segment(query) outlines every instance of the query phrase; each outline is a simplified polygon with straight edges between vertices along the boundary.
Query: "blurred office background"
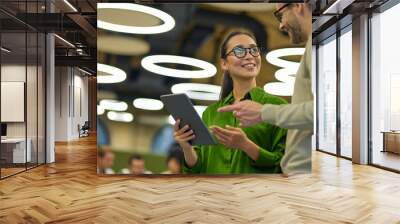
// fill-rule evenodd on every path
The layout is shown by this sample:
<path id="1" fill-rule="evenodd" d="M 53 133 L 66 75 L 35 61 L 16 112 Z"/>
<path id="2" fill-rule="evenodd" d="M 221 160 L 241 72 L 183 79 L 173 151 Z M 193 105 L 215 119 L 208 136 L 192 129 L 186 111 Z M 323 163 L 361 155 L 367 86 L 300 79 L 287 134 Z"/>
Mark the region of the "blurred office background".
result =
<path id="1" fill-rule="evenodd" d="M 139 154 L 144 157 L 146 169 L 155 173 L 159 173 L 167 169 L 166 164 L 166 158 L 174 143 L 172 121 L 164 107 L 158 102 L 160 95 L 183 91 L 188 91 L 197 110 L 200 115 L 205 107 L 218 99 L 219 87 L 222 80 L 222 74 L 219 65 L 219 49 L 223 36 L 233 29 L 244 28 L 255 34 L 259 46 L 263 48 L 265 53 L 276 52 L 274 57 L 295 62 L 300 62 L 303 45 L 296 46 L 291 43 L 287 34 L 278 29 L 279 24 L 273 13 L 276 4 L 262 3 L 245 4 L 217 3 L 179 4 L 152 4 L 146 6 L 163 11 L 171 16 L 176 23 L 168 32 L 149 34 L 126 33 L 128 29 L 110 30 L 109 27 L 101 28 L 99 21 L 135 27 L 146 27 L 157 26 L 164 23 L 156 16 L 141 12 L 136 8 L 130 9 L 125 5 L 120 5 L 116 8 L 110 8 L 105 1 L 98 4 L 98 33 L 97 37 L 98 57 L 98 90 L 97 94 L 98 108 L 98 144 L 100 149 L 113 152 L 114 160 L 112 169 L 116 173 L 120 173 L 122 169 L 127 168 L 129 159 L 134 153 Z M 179 77 L 172 77 L 158 74 L 145 69 L 140 62 L 146 57 L 151 55 L 175 55 L 198 59 L 209 63 L 217 69 L 216 74 L 206 78 Z M 257 79 L 257 85 L 272 94 L 281 96 L 290 102 L 293 82 L 283 83 L 275 77 L 275 73 L 283 67 L 266 60 L 266 55 L 263 53 L 261 71 Z M 159 63 L 158 65 L 181 70 L 198 70 L 203 69 L 180 63 Z M 122 77 L 126 72 L 126 79 L 118 80 L 119 69 L 122 70 Z M 208 84 L 213 86 L 191 86 L 191 84 Z M 195 94 L 208 97 L 208 99 L 199 99 Z M 288 79 L 293 80 L 295 71 L 291 73 Z M 266 83 L 275 83 L 267 88 Z M 301 48 L 291 50 L 286 48 Z M 288 52 L 277 51 L 284 49 Z"/>

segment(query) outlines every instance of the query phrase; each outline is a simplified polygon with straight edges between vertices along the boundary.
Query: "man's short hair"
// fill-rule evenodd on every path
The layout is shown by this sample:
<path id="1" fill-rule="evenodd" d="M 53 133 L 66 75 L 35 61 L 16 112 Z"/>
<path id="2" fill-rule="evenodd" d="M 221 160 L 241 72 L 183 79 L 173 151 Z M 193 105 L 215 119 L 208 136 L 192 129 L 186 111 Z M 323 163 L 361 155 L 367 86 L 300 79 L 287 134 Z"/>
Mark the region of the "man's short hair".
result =
<path id="1" fill-rule="evenodd" d="M 143 157 L 141 155 L 137 154 L 134 154 L 129 158 L 128 163 L 130 166 L 134 159 L 135 160 L 143 160 Z"/>
<path id="2" fill-rule="evenodd" d="M 106 153 L 111 152 L 112 152 L 111 148 L 108 146 L 102 145 L 104 146 L 100 146 L 99 145 L 98 150 L 97 154 L 98 152 L 98 157 L 100 158 L 104 158 L 106 154 Z"/>
<path id="3" fill-rule="evenodd" d="M 105 155 L 105 153 L 103 149 L 99 149 L 98 152 L 98 156 L 99 158 L 103 158 Z"/>
<path id="4" fill-rule="evenodd" d="M 304 3 L 307 7 L 308 8 L 312 11 L 313 11 L 313 7 L 315 4 L 315 0 L 304 0 Z"/>
<path id="5" fill-rule="evenodd" d="M 176 160 L 179 164 L 183 164 L 184 160 L 184 155 L 181 149 L 175 148 L 174 150 L 174 148 L 170 150 L 167 156 L 166 162 L 168 163 L 171 159 L 176 159 Z"/>

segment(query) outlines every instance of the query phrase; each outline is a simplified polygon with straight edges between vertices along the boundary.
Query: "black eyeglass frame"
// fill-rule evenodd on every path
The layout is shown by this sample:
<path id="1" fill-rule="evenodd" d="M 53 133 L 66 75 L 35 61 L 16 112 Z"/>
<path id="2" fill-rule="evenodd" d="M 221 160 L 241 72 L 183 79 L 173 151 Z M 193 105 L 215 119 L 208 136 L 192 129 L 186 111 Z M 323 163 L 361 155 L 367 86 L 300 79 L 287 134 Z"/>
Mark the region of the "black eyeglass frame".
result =
<path id="1" fill-rule="evenodd" d="M 294 3 L 286 3 L 273 13 L 276 18 L 279 22 L 282 22 L 282 14 L 280 14 L 281 11 L 287 7 L 293 4 Z"/>
<path id="2" fill-rule="evenodd" d="M 261 47 L 257 46 L 247 47 L 249 48 L 239 46 L 235 46 L 232 50 L 226 53 L 225 56 L 225 57 L 229 55 L 233 52 L 235 57 L 239 58 L 243 58 L 246 57 L 246 56 L 248 52 L 251 56 L 256 57 L 260 56 L 262 52 L 262 51 Z M 238 48 L 243 49 L 245 50 L 245 54 L 241 57 L 237 56 L 235 52 L 236 51 L 234 50 Z M 253 55 L 251 52 L 251 48 L 252 50 L 253 48 L 257 48 L 258 49 L 258 53 L 257 55 Z"/>

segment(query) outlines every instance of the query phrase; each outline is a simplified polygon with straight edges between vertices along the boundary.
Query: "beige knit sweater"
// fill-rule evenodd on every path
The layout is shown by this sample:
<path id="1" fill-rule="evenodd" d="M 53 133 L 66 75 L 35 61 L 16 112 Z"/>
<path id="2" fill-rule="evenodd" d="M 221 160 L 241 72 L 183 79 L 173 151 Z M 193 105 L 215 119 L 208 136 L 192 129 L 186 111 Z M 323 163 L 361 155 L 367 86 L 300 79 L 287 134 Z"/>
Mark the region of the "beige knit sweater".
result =
<path id="1" fill-rule="evenodd" d="M 285 153 L 281 161 L 281 166 L 283 173 L 289 175 L 299 173 L 306 173 L 311 172 L 311 145 L 313 130 L 313 98 L 311 80 L 311 58 L 312 50 L 311 42 L 312 38 L 310 36 L 306 45 L 306 49 L 299 66 L 296 76 L 291 104 L 283 105 L 273 105 L 267 104 L 262 107 L 262 120 L 267 123 L 273 124 L 288 129 Z"/>

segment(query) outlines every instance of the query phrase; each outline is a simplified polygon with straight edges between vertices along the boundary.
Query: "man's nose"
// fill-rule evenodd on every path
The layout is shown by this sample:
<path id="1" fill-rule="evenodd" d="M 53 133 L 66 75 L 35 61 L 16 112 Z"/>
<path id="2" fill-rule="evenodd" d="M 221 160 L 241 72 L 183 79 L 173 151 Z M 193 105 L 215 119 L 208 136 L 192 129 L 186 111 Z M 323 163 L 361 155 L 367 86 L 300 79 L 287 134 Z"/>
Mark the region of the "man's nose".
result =
<path id="1" fill-rule="evenodd" d="M 283 24 L 281 22 L 279 25 L 279 30 L 281 31 L 285 31 L 284 28 Z"/>

